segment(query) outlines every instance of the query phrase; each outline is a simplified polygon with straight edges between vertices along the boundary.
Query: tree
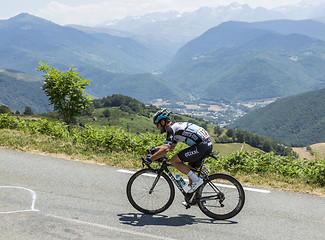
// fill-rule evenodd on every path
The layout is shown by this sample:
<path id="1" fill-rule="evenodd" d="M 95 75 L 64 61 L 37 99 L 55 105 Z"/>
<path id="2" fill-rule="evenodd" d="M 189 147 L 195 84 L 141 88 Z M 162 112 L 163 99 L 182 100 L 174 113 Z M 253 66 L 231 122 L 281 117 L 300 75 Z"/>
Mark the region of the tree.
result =
<path id="1" fill-rule="evenodd" d="M 226 135 L 231 138 L 234 136 L 234 130 L 230 128 L 230 129 L 227 130 Z"/>
<path id="2" fill-rule="evenodd" d="M 110 110 L 109 109 L 105 109 L 103 112 L 104 116 L 107 118 L 109 118 L 111 114 L 110 115 Z"/>
<path id="3" fill-rule="evenodd" d="M 49 99 L 50 103 L 54 105 L 54 111 L 57 111 L 59 114 L 67 124 L 74 122 L 76 117 L 81 115 L 81 111 L 88 108 L 91 100 L 89 97 L 85 96 L 85 87 L 90 85 L 90 80 L 85 80 L 79 76 L 79 73 L 75 71 L 72 67 L 65 73 L 56 69 L 44 62 L 40 62 L 37 71 L 40 72 L 44 72 L 45 81 L 42 88 L 45 92 Z"/>
<path id="4" fill-rule="evenodd" d="M 214 134 L 218 134 L 216 135 L 219 136 L 223 133 L 223 129 L 221 127 L 217 126 L 215 126 L 214 129 Z"/>
<path id="5" fill-rule="evenodd" d="M 243 131 L 240 129 L 239 129 L 235 131 L 235 135 L 237 139 L 237 142 L 242 143 L 246 142 L 245 141 L 245 135 L 244 131 Z"/>
<path id="6" fill-rule="evenodd" d="M 207 130 L 208 128 L 208 124 L 205 122 L 201 124 L 202 127 Z"/>
<path id="7" fill-rule="evenodd" d="M 1 105 L 0 108 L 0 114 L 9 113 L 11 113 L 12 112 L 10 108 L 4 105 Z"/>
<path id="8" fill-rule="evenodd" d="M 24 113 L 22 114 L 27 115 L 33 115 L 34 114 L 31 108 L 27 106 L 25 109 Z"/>

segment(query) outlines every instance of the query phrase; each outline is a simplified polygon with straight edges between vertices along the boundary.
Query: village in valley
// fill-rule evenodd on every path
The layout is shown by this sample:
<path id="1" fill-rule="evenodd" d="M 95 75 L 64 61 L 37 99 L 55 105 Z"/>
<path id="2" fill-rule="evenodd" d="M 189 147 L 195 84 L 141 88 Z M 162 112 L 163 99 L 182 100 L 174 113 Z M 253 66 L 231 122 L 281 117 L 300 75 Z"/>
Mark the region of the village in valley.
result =
<path id="1" fill-rule="evenodd" d="M 189 102 L 177 102 L 165 101 L 162 99 L 156 99 L 150 103 L 153 105 L 162 108 L 167 108 L 172 111 L 194 117 L 201 118 L 207 121 L 209 121 L 222 127 L 231 124 L 235 120 L 243 116 L 248 112 L 258 108 L 263 107 L 275 101 L 275 98 L 271 99 L 258 100 L 252 101 L 232 103 L 219 102 L 207 101 L 203 101 L 200 99 L 196 99 L 192 98 Z"/>

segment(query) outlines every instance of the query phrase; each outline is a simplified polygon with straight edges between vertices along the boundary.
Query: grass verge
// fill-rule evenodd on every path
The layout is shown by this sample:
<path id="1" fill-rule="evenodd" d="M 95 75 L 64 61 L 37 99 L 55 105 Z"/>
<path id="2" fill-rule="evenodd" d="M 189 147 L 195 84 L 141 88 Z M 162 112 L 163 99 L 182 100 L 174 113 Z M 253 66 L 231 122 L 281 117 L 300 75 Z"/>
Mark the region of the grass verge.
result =
<path id="1" fill-rule="evenodd" d="M 118 167 L 132 168 L 137 169 L 141 167 L 140 156 L 132 153 L 123 152 L 107 151 L 102 148 L 97 148 L 96 150 L 89 148 L 86 144 L 80 143 L 76 143 L 58 138 L 48 136 L 40 134 L 33 134 L 28 132 L 4 129 L 0 129 L 0 146 L 9 149 L 33 153 L 42 154 L 58 157 L 74 160 L 108 165 Z"/>

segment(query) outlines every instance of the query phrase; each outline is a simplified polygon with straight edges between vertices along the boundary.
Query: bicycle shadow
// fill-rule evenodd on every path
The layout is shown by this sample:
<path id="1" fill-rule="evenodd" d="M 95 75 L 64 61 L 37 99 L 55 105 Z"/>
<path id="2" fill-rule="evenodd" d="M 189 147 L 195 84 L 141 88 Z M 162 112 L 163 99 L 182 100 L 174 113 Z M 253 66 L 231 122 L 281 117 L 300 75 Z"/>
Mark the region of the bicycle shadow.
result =
<path id="1" fill-rule="evenodd" d="M 121 223 L 133 226 L 145 226 L 149 225 L 172 226 L 181 226 L 197 224 L 203 223 L 206 224 L 236 224 L 239 222 L 228 220 L 216 220 L 208 218 L 196 218 L 194 215 L 180 214 L 178 216 L 170 217 L 161 214 L 153 215 L 148 215 L 140 213 L 123 213 L 117 215 Z"/>

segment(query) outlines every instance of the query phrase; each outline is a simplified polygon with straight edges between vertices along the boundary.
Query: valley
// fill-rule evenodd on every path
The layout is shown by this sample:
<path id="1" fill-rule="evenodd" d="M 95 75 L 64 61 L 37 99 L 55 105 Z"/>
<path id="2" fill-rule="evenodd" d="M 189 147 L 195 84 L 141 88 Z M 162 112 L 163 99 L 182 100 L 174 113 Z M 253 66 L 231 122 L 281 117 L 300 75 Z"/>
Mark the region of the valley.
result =
<path id="1" fill-rule="evenodd" d="M 183 102 L 174 102 L 166 100 L 160 99 L 155 99 L 149 103 L 160 108 L 166 108 L 178 113 L 203 119 L 218 125 L 222 127 L 226 126 L 232 123 L 246 114 L 254 109 L 260 108 L 265 106 L 277 100 L 272 98 L 273 99 L 268 99 L 252 101 L 232 103 L 228 103 L 208 101 L 198 99 L 194 99 Z"/>

